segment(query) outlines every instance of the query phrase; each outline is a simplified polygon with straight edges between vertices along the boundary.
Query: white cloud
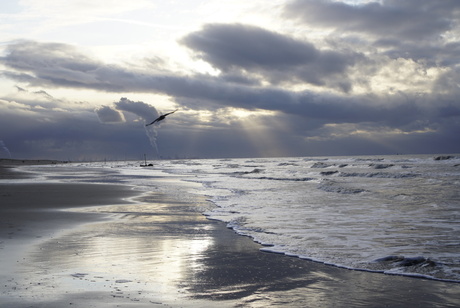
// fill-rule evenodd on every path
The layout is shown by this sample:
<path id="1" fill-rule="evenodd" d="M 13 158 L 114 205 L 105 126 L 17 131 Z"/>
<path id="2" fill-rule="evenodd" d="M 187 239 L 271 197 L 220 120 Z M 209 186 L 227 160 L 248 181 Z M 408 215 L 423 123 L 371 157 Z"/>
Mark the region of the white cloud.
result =
<path id="1" fill-rule="evenodd" d="M 265 153 L 278 153 L 276 147 L 283 147 L 287 153 L 301 154 L 314 143 L 318 151 L 369 151 L 371 140 L 385 139 L 385 144 L 419 150 L 430 149 L 430 142 L 436 139 L 443 149 L 454 149 L 451 142 L 459 131 L 460 106 L 458 102 L 460 53 L 458 16 L 459 10 L 456 1 L 389 1 L 322 1 L 316 0 L 276 1 L 189 1 L 185 2 L 155 1 L 120 2 L 68 1 L 28 1 L 21 1 L 24 9 L 19 15 L 13 11 L 0 21 L 0 36 L 15 40 L 1 44 L 0 69 L 2 97 L 0 103 L 0 132 L 9 132 L 0 138 L 8 145 L 29 153 L 42 141 L 54 148 L 53 153 L 61 153 L 81 150 L 85 144 L 98 145 L 97 153 L 122 151 L 128 147 L 131 154 L 146 151 L 145 122 L 158 116 L 157 107 L 166 112 L 177 107 L 182 109 L 162 125 L 158 138 L 160 149 L 162 137 L 170 153 L 192 153 L 196 156 L 225 155 L 263 155 L 254 148 L 256 139 Z M 122 125 L 102 125 L 123 121 Z M 132 99 L 117 99 L 121 96 Z"/>
<path id="2" fill-rule="evenodd" d="M 108 16 L 143 9 L 153 9 L 157 6 L 152 1 L 144 0 L 129 1 L 109 0 L 103 1 L 81 0 L 68 0 L 64 1 L 46 0 L 20 0 L 19 4 L 24 8 L 23 13 L 30 16 L 41 17 L 46 19 L 73 22 L 86 22 L 102 16 Z"/>

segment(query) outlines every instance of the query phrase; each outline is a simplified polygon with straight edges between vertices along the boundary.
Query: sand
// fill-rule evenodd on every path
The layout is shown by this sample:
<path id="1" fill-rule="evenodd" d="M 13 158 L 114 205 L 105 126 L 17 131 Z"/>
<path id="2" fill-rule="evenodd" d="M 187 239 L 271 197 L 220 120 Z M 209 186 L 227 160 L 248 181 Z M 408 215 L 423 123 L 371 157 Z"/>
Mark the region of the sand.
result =
<path id="1" fill-rule="evenodd" d="M 460 300 L 460 284 L 347 270 L 286 256 L 260 252 L 260 246 L 247 237 L 239 236 L 220 222 L 208 220 L 200 213 L 211 206 L 204 197 L 190 194 L 185 188 L 181 194 L 172 196 L 154 192 L 140 192 L 128 186 L 114 185 L 28 182 L 26 173 L 17 173 L 11 168 L 0 168 L 0 307 L 274 307 L 458 307 Z M 24 181 L 7 181 L 12 178 L 23 178 Z"/>

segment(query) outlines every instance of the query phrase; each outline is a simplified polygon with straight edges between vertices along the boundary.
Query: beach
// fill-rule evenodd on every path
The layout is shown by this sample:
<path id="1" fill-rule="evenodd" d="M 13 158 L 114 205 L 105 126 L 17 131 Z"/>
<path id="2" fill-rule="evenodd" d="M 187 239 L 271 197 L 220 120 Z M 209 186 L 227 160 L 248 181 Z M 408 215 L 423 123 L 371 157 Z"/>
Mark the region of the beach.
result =
<path id="1" fill-rule="evenodd" d="M 167 179 L 169 185 L 177 186 L 177 194 L 167 194 L 157 191 L 141 191 L 132 186 L 116 184 L 77 183 L 54 181 L 28 181 L 29 175 L 18 168 L 1 166 L 0 171 L 0 286 L 0 307 L 274 307 L 458 307 L 460 295 L 460 284 L 417 278 L 349 270 L 279 254 L 260 252 L 261 246 L 247 237 L 237 235 L 222 222 L 207 219 L 202 213 L 213 205 L 202 196 L 188 192 L 199 183 L 188 183 Z M 165 180 L 158 176 L 156 185 L 163 185 Z"/>

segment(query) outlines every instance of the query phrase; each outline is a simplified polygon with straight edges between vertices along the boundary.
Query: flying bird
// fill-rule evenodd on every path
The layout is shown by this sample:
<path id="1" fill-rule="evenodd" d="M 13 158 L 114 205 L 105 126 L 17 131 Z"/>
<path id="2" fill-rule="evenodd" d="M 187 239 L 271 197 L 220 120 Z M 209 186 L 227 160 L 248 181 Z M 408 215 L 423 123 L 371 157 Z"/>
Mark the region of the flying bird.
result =
<path id="1" fill-rule="evenodd" d="M 148 126 L 160 121 L 164 120 L 166 117 L 167 116 L 176 112 L 179 109 L 174 110 L 176 111 L 170 112 L 160 116 L 152 122 L 148 124 L 144 125 L 147 126 Z"/>

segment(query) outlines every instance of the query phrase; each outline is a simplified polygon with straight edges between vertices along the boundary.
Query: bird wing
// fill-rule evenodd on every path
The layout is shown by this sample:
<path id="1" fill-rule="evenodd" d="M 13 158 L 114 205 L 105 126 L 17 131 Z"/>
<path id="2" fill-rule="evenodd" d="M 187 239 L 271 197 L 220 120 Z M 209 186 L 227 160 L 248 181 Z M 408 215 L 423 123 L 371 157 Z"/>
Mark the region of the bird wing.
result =
<path id="1" fill-rule="evenodd" d="M 152 125 L 153 124 L 159 120 L 159 118 L 156 119 L 152 122 L 148 124 L 144 125 L 147 126 Z"/>
<path id="2" fill-rule="evenodd" d="M 154 124 L 156 122 L 158 122 L 164 119 L 165 119 L 166 116 L 174 113 L 179 110 L 177 109 L 172 112 L 170 112 L 160 116 L 152 122 L 148 124 L 144 125 L 147 126 Z"/>
<path id="3" fill-rule="evenodd" d="M 166 116 L 174 113 L 179 110 L 177 109 L 173 111 L 165 114 L 163 115 Z"/>

